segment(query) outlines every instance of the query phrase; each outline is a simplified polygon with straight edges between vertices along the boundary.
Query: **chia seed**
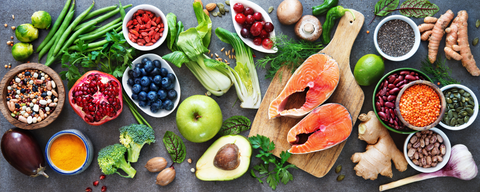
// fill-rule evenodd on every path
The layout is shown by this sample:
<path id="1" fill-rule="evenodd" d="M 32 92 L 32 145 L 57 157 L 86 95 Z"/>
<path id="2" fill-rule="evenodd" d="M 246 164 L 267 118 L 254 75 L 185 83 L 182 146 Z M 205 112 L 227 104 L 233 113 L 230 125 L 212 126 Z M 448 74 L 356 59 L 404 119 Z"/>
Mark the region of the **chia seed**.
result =
<path id="1" fill-rule="evenodd" d="M 414 32 L 411 26 L 406 22 L 402 20 L 397 19 L 388 21 L 381 26 L 378 33 L 377 40 L 379 46 L 382 51 L 386 54 L 390 56 L 397 57 L 404 55 L 409 52 L 412 48 L 414 44 L 415 38 Z"/>

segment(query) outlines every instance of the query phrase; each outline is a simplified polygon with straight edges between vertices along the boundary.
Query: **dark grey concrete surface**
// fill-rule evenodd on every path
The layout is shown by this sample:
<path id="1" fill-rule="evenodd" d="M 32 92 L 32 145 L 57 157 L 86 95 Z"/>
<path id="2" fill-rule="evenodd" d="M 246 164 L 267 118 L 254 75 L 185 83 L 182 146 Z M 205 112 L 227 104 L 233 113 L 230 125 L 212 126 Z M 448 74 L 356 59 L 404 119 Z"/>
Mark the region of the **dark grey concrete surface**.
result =
<path id="1" fill-rule="evenodd" d="M 144 147 L 138 162 L 131 165 L 138 171 L 134 179 L 126 179 L 114 174 L 101 181 L 99 186 L 93 187 L 92 183 L 102 174 L 95 159 L 85 172 L 74 176 L 66 176 L 55 173 L 50 167 L 46 168 L 50 178 L 30 178 L 20 173 L 7 163 L 3 157 L 0 158 L 0 191 L 83 191 L 88 187 L 92 187 L 94 191 L 100 191 L 101 186 L 106 185 L 109 191 L 272 191 L 268 184 L 261 184 L 247 173 L 236 180 L 223 182 L 205 182 L 198 179 L 190 171 L 202 154 L 217 137 L 205 143 L 196 144 L 183 139 L 187 148 L 187 157 L 193 160 L 192 165 L 186 162 L 175 164 L 176 178 L 170 185 L 162 187 L 155 184 L 156 173 L 150 173 L 143 166 L 152 157 L 161 156 L 172 162 L 161 140 L 167 130 L 180 134 L 176 127 L 175 118 L 176 111 L 167 117 L 156 119 L 143 115 L 156 131 L 157 143 Z M 353 170 L 354 164 L 350 159 L 353 153 L 365 151 L 366 143 L 357 139 L 357 124 L 334 166 L 343 165 L 341 173 L 346 175 L 342 182 L 336 182 L 337 175 L 333 170 L 322 178 L 317 178 L 299 169 L 291 170 L 294 179 L 286 185 L 279 184 L 276 191 L 377 191 L 380 185 L 420 173 L 409 167 L 405 172 L 393 171 L 393 178 L 381 176 L 375 181 L 366 180 L 357 176 Z M 66 104 L 59 118 L 49 126 L 32 132 L 43 149 L 51 136 L 60 130 L 74 128 L 84 132 L 91 140 L 97 153 L 99 149 L 118 142 L 118 127 L 136 122 L 129 110 L 125 107 L 123 113 L 116 119 L 98 127 L 90 126 L 74 113 L 70 105 Z M 36 1 L 20 0 L 2 0 L 0 8 L 0 24 L 8 23 L 8 28 L 0 27 L 0 67 L 0 77 L 8 71 L 2 66 L 11 62 L 14 67 L 21 63 L 14 60 L 11 55 L 11 48 L 5 44 L 14 34 L 10 27 L 30 22 L 30 17 L 35 11 L 44 10 L 48 12 L 56 19 L 64 4 L 65 0 L 40 0 Z M 378 54 L 373 43 L 373 31 L 383 17 L 377 17 L 372 24 L 367 24 L 372 20 L 374 7 L 376 0 L 341 0 L 340 5 L 358 10 L 365 15 L 365 23 L 353 47 L 350 59 L 352 71 L 359 57 L 371 53 Z M 478 176 L 469 182 L 453 178 L 437 178 L 415 183 L 392 190 L 393 191 L 480 191 L 480 180 Z M 123 5 L 130 3 L 134 5 L 145 3 L 155 5 L 165 13 L 174 12 L 187 28 L 196 26 L 196 21 L 191 4 L 192 0 L 161 1 L 147 0 L 140 1 L 124 0 Z M 475 0 L 453 1 L 431 0 L 441 8 L 437 17 L 449 8 L 455 13 L 465 8 L 469 14 L 469 42 L 480 35 L 480 30 L 474 27 L 476 19 L 480 19 L 479 2 Z M 480 163 L 480 141 L 476 140 L 480 137 L 480 122 L 478 118 L 473 125 L 461 131 L 451 131 L 442 129 L 448 136 L 452 144 L 465 144 L 472 153 L 475 160 Z M 222 97 L 212 97 L 219 103 L 225 119 L 234 115 L 246 115 L 252 122 L 257 110 L 243 109 L 236 102 L 236 94 L 233 88 Z M 195 94 L 204 94 L 206 91 L 186 67 L 179 68 L 173 67 L 179 77 L 182 91 L 181 100 Z M 480 96 L 479 77 L 471 77 L 458 61 L 447 61 L 448 66 L 452 69 L 453 76 Z M 422 42 L 418 51 L 412 58 L 402 62 L 385 61 L 386 72 L 401 67 L 411 67 L 419 69 L 427 53 L 427 43 Z M 220 27 L 233 31 L 232 19 L 229 15 L 221 18 L 212 16 L 213 28 Z M 293 26 L 283 26 L 278 22 L 275 10 L 271 15 L 277 34 L 283 33 L 294 37 Z M 366 98 L 361 112 L 372 110 L 372 94 L 374 86 L 362 87 Z M 222 47 L 231 48 L 220 40 L 213 34 L 210 49 L 218 54 Z M 266 92 L 271 80 L 263 78 L 266 70 L 258 68 L 262 96 Z M 311 14 L 311 7 L 322 3 L 322 0 L 302 0 L 305 14 Z M 270 6 L 277 7 L 281 0 L 254 0 L 266 10 Z M 90 0 L 77 0 L 76 16 L 90 5 Z M 406 136 L 390 132 L 396 143 L 397 147 L 402 148 Z M 115 4 L 116 0 L 102 0 L 96 2 L 95 9 Z M 2 117 L 0 135 L 13 126 Z M 162 55 L 170 52 L 164 44 L 152 52 Z M 47 30 L 40 30 L 40 38 L 32 43 L 35 48 L 40 42 L 47 34 Z M 480 61 L 480 47 L 472 46 L 473 55 Z M 53 65 L 53 69 L 59 72 L 64 70 L 58 63 Z M 258 158 L 252 158 L 250 168 L 259 163 Z M 204 4 L 223 1 L 204 0 Z M 254 51 L 257 59 L 265 55 Z M 38 61 L 35 53 L 29 61 Z M 418 24 L 422 23 L 422 19 L 413 19 Z M 325 17 L 318 17 L 323 24 Z M 391 14 L 400 14 L 397 10 Z M 438 54 L 443 55 L 443 48 Z M 241 134 L 247 136 L 248 131 Z M 10 18 L 13 13 L 15 19 Z M 442 40 L 441 47 L 445 44 Z"/>

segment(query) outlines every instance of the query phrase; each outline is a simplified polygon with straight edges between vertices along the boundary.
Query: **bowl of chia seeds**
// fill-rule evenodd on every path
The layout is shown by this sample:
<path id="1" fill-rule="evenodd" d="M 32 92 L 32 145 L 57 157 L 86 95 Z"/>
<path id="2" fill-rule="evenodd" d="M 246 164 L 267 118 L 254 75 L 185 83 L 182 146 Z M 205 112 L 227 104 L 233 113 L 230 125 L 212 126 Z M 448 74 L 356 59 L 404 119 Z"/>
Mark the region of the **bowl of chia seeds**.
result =
<path id="1" fill-rule="evenodd" d="M 418 28 L 414 21 L 407 17 L 400 15 L 392 15 L 382 20 L 377 26 L 374 33 L 374 43 L 377 50 L 383 57 L 389 60 L 394 61 L 403 61 L 413 56 L 418 49 L 420 42 L 421 36 Z"/>

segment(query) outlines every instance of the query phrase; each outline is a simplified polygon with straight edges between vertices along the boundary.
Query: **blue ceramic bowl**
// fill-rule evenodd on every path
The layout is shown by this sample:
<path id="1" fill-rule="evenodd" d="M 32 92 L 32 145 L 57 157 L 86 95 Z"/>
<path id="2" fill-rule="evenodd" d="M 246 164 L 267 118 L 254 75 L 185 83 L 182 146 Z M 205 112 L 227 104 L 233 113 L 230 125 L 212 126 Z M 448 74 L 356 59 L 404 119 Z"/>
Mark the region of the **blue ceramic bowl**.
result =
<path id="1" fill-rule="evenodd" d="M 50 138 L 45 149 L 45 155 L 48 163 L 51 168 L 58 173 L 65 175 L 75 175 L 80 173 L 87 169 L 88 167 L 91 163 L 94 155 L 93 154 L 94 151 L 93 146 L 91 142 L 83 133 L 78 130 L 74 129 L 66 129 L 68 130 L 63 130 L 56 133 Z M 78 168 L 74 170 L 68 171 L 63 170 L 59 168 L 55 165 L 54 164 L 50 158 L 50 148 L 54 140 L 61 136 L 67 134 L 74 135 L 81 139 L 84 145 L 85 145 L 86 153 L 86 158 L 83 164 Z"/>

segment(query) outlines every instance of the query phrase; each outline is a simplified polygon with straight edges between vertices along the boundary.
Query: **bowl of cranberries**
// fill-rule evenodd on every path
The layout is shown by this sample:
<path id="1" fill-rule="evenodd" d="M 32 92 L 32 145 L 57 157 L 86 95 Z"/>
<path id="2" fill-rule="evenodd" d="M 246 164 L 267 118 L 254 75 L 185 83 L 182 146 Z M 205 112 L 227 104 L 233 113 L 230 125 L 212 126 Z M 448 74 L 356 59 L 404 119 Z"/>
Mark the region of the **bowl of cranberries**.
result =
<path id="1" fill-rule="evenodd" d="M 266 11 L 258 5 L 250 1 L 246 0 L 231 0 L 231 11 L 234 27 L 237 33 L 246 45 L 258 51 L 265 53 L 276 53 L 277 49 L 274 45 L 272 39 L 275 35 L 274 27 L 271 19 Z"/>

